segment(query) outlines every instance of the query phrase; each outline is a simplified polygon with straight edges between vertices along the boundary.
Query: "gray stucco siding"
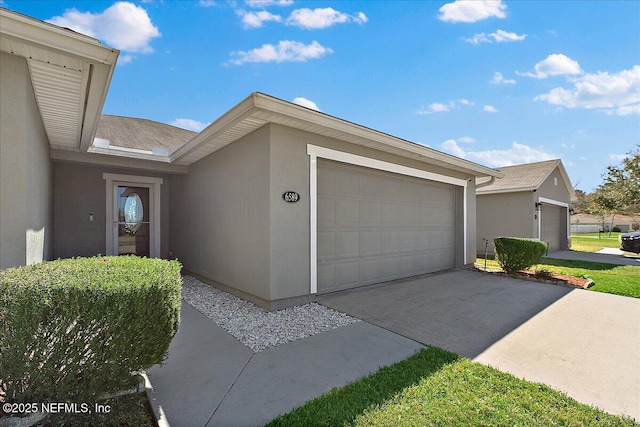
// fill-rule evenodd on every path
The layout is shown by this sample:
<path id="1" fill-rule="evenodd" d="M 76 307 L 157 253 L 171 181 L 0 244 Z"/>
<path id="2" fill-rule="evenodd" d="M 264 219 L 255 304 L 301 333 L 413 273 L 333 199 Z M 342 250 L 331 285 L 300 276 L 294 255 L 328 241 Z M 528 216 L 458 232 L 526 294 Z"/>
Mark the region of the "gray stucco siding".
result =
<path id="1" fill-rule="evenodd" d="M 160 256 L 165 259 L 168 255 L 169 245 L 169 184 L 168 175 L 154 173 L 138 172 L 126 169 L 109 168 L 71 163 L 63 163 L 55 162 L 54 167 L 54 189 L 55 193 L 54 212 L 54 253 L 56 258 L 65 258 L 79 256 L 94 256 L 100 254 L 106 254 L 106 182 L 102 175 L 106 173 L 164 178 L 161 187 L 161 233 Z M 93 221 L 89 220 L 92 214 Z"/>
<path id="2" fill-rule="evenodd" d="M 52 166 L 49 157 L 49 143 L 37 107 L 25 59 L 4 53 L 0 53 L 0 137 L 0 200 L 4 201 L 0 205 L 0 269 L 43 261 L 52 258 L 53 224 L 52 217 L 53 191 L 51 182 Z"/>
<path id="3" fill-rule="evenodd" d="M 529 238 L 537 238 L 537 223 L 534 198 L 535 193 L 529 191 L 525 192 L 477 195 L 477 214 L 476 218 L 478 234 L 476 242 L 478 254 L 483 254 L 485 249 L 485 239 L 489 242 L 488 249 L 489 254 L 494 252 L 493 241 L 498 236 Z"/>
<path id="4" fill-rule="evenodd" d="M 542 184 L 535 193 L 536 197 L 542 197 L 550 199 L 569 204 L 570 202 L 570 195 L 557 167 Z M 557 181 L 557 185 L 553 184 Z"/>
<path id="5" fill-rule="evenodd" d="M 270 225 L 269 126 L 265 126 L 190 165 L 188 175 L 171 176 L 170 237 L 172 255 L 182 262 L 186 270 L 213 281 L 267 301 L 272 299 L 270 289 Z"/>

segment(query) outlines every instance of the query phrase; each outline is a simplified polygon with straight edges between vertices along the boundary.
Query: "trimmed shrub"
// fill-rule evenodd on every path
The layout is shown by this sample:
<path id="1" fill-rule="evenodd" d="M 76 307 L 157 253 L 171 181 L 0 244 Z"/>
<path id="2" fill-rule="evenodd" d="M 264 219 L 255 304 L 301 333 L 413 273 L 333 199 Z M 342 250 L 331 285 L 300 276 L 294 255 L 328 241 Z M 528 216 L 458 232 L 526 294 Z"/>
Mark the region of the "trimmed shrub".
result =
<path id="1" fill-rule="evenodd" d="M 179 326 L 182 282 L 180 262 L 124 256 L 65 259 L 0 271 L 0 381 L 7 401 L 12 403 L 31 402 L 94 402 L 99 395 L 130 387 L 132 378 L 131 372 L 148 368 L 164 360 L 170 343 Z"/>
<path id="2" fill-rule="evenodd" d="M 612 232 L 621 232 L 621 231 L 620 227 L 616 226 L 615 225 L 612 229 Z"/>
<path id="3" fill-rule="evenodd" d="M 499 237 L 494 240 L 496 258 L 499 264 L 504 271 L 511 274 L 528 268 L 539 263 L 547 248 L 544 243 L 537 241 L 525 239 L 505 237 Z"/>

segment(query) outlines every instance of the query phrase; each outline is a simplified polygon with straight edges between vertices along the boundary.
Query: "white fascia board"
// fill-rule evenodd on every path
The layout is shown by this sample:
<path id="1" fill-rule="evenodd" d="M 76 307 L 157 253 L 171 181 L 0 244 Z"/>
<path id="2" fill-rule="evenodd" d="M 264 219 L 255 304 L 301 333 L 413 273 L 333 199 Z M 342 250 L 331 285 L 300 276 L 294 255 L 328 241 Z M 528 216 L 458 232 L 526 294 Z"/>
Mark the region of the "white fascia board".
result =
<path id="1" fill-rule="evenodd" d="M 494 176 L 500 178 L 504 176 L 502 172 L 438 151 L 428 147 L 412 142 L 351 122 L 314 110 L 257 92 L 252 94 L 256 107 L 275 113 L 301 120 L 331 129 L 343 132 L 374 141 L 405 151 L 442 162 L 444 167 L 454 166 L 461 168 L 475 176 Z"/>
<path id="2" fill-rule="evenodd" d="M 483 195 L 496 194 L 510 193 L 521 192 L 534 191 L 538 188 L 536 187 L 522 187 L 518 188 L 513 188 L 494 190 L 484 191 L 480 190 L 476 190 L 476 195 L 479 196 Z"/>
<path id="3" fill-rule="evenodd" d="M 250 115 L 255 109 L 252 96 L 249 96 L 224 114 L 212 123 L 186 143 L 171 154 L 170 161 L 174 162 L 180 159 L 192 151 L 197 149 L 208 142 L 209 138 L 214 138 L 218 133 L 224 131 L 228 126 L 232 126 Z"/>
<path id="4" fill-rule="evenodd" d="M 542 197 L 538 197 L 538 202 L 562 207 L 568 208 L 568 203 L 563 202 L 555 200 Z"/>
<path id="5" fill-rule="evenodd" d="M 119 52 L 118 50 L 104 46 L 96 39 L 76 32 L 4 9 L 0 9 L 0 35 L 36 46 L 93 62 L 109 65 L 115 65 Z"/>

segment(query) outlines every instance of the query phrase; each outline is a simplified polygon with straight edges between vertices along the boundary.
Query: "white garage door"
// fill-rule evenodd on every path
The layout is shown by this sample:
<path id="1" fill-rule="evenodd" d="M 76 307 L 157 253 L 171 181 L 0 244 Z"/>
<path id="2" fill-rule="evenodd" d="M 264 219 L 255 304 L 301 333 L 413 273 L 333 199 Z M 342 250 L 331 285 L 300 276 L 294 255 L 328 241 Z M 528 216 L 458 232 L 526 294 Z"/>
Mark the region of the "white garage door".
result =
<path id="1" fill-rule="evenodd" d="M 543 204 L 541 207 L 541 241 L 548 244 L 549 251 L 555 251 L 562 248 L 561 240 L 564 228 L 562 225 L 562 221 L 566 221 L 566 208 L 552 205 Z"/>
<path id="2" fill-rule="evenodd" d="M 318 160 L 318 216 L 317 226 L 318 292 L 323 293 L 453 268 L 455 257 L 455 186 L 326 160 Z"/>

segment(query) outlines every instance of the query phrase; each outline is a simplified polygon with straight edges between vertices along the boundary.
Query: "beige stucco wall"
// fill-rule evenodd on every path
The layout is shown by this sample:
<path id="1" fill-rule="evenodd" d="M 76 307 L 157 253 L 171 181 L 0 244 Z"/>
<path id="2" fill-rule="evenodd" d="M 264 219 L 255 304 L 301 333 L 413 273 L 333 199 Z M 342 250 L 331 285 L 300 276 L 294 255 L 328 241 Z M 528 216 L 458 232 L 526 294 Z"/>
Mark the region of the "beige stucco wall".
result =
<path id="1" fill-rule="evenodd" d="M 270 236 L 269 191 L 269 127 L 265 126 L 239 140 L 192 164 L 187 175 L 171 177 L 171 212 L 170 237 L 172 254 L 182 262 L 186 270 L 218 283 L 265 300 L 271 300 L 269 246 Z"/>
<path id="2" fill-rule="evenodd" d="M 125 169 L 69 163 L 63 163 L 55 162 L 54 167 L 54 187 L 55 193 L 54 212 L 54 252 L 55 258 L 64 258 L 78 256 L 92 256 L 100 254 L 106 254 L 106 181 L 103 177 L 103 173 L 146 176 L 164 178 L 161 187 L 161 257 L 168 258 L 169 244 L 169 226 L 170 216 L 169 207 L 170 203 L 169 194 L 170 181 L 166 175 L 156 173 L 136 172 L 129 169 Z M 94 221 L 89 221 L 92 213 Z"/>
<path id="3" fill-rule="evenodd" d="M 489 241 L 488 252 L 494 254 L 493 240 L 500 236 L 530 238 L 537 238 L 537 222 L 534 198 L 536 193 L 529 191 L 524 192 L 477 195 L 477 213 L 476 217 L 477 225 L 477 254 L 484 254 L 485 248 L 485 239 Z"/>
<path id="4" fill-rule="evenodd" d="M 0 234 L 0 269 L 43 261 L 52 257 L 52 167 L 49 157 L 49 145 L 36 104 L 25 59 L 4 53 L 0 53 Z"/>

